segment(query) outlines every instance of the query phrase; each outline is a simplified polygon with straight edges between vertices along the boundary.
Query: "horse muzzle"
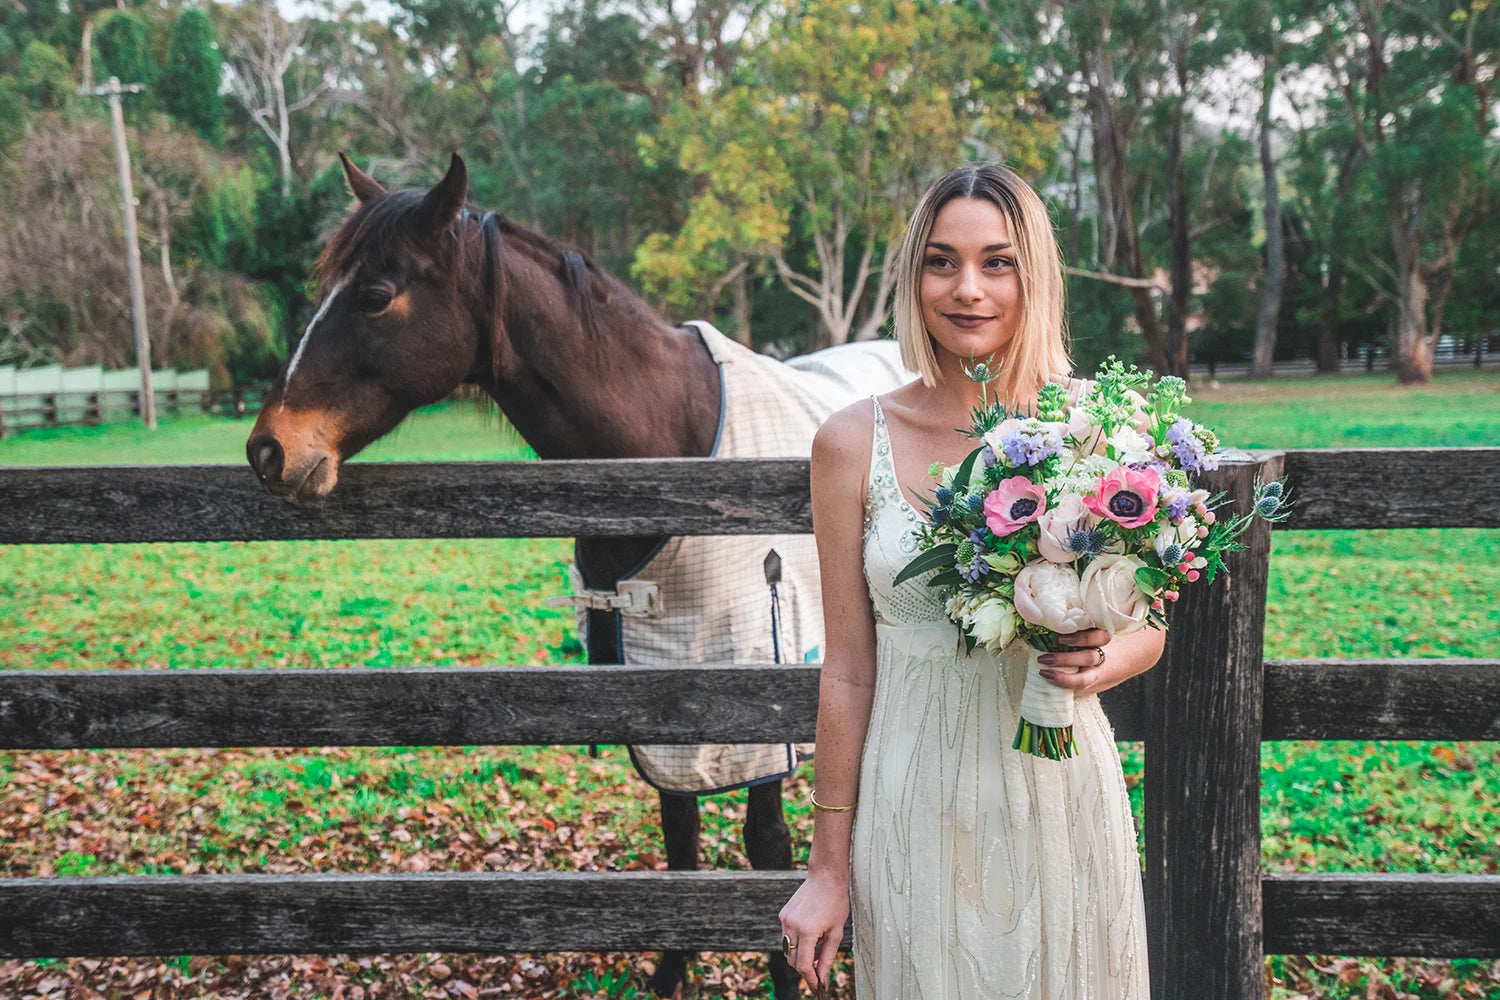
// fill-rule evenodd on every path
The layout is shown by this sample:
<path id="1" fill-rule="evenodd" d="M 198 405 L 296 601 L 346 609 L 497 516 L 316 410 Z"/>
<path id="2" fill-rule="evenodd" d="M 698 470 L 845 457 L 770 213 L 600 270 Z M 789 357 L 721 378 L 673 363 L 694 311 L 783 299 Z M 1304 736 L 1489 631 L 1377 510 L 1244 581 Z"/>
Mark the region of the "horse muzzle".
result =
<path id="1" fill-rule="evenodd" d="M 341 459 L 337 449 L 328 443 L 327 424 L 306 411 L 281 410 L 274 417 L 264 410 L 247 442 L 246 451 L 248 462 L 262 484 L 271 493 L 296 503 L 309 502 L 328 495 L 336 487 Z"/>

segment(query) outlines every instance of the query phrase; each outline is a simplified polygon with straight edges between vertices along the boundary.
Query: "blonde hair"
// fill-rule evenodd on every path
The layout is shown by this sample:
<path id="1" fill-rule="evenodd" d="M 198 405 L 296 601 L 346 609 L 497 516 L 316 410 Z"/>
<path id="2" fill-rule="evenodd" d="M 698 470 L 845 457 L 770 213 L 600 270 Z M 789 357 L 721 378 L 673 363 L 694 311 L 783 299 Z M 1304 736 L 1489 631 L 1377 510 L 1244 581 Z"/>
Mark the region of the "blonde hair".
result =
<path id="1" fill-rule="evenodd" d="M 934 386 L 941 378 L 930 333 L 925 326 L 920 301 L 920 281 L 928 238 L 940 209 L 959 196 L 991 201 L 1006 216 L 1015 246 L 1017 273 L 1021 284 L 1022 318 L 1017 332 L 994 361 L 999 374 L 995 384 L 1004 399 L 1015 401 L 1054 377 L 1071 374 L 1065 306 L 1066 288 L 1059 248 L 1046 207 L 1032 187 L 1012 171 L 996 163 L 958 167 L 928 187 L 915 208 L 895 260 L 896 278 L 893 321 L 903 365 L 919 373 L 925 385 Z"/>

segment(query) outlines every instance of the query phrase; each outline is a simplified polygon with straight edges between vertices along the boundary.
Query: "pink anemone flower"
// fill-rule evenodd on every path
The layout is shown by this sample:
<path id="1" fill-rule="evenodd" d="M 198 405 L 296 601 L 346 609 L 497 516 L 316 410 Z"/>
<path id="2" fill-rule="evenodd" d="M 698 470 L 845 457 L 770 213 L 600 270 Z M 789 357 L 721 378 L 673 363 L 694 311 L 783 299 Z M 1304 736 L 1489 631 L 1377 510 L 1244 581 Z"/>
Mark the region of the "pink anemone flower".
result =
<path id="1" fill-rule="evenodd" d="M 985 498 L 983 508 L 987 526 L 996 536 L 1005 536 L 1036 520 L 1047 508 L 1046 490 L 1040 485 L 1033 483 L 1024 476 L 1018 475 L 1002 481 Z"/>
<path id="2" fill-rule="evenodd" d="M 1083 501 L 1086 508 L 1097 517 L 1111 519 L 1127 529 L 1141 527 L 1154 521 L 1158 510 L 1160 475 L 1154 468 L 1132 469 L 1122 466 L 1101 477 L 1096 496 L 1084 496 Z"/>

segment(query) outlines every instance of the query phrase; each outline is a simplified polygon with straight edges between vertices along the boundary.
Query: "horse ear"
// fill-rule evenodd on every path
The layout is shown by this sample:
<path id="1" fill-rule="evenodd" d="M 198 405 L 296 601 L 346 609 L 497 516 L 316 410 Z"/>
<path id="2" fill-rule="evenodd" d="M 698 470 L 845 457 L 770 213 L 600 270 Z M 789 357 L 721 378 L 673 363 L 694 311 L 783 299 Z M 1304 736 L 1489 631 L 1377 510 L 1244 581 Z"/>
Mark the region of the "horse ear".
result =
<path id="1" fill-rule="evenodd" d="M 386 193 L 384 187 L 356 166 L 341 149 L 338 154 L 342 164 L 349 189 L 361 203 L 366 203 Z"/>
<path id="2" fill-rule="evenodd" d="M 467 194 L 467 172 L 464 160 L 455 152 L 452 157 L 448 171 L 439 183 L 426 194 L 419 208 L 418 217 L 429 232 L 437 233 L 449 226 L 458 216 L 463 209 Z"/>

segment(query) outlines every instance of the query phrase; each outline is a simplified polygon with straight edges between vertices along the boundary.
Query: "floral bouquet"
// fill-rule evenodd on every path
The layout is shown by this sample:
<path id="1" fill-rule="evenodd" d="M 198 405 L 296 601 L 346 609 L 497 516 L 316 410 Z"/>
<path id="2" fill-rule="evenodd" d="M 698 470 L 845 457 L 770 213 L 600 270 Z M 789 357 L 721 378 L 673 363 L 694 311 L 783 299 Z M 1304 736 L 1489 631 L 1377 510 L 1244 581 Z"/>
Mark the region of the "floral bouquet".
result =
<path id="1" fill-rule="evenodd" d="M 1188 583 L 1213 580 L 1227 553 L 1244 547 L 1236 541 L 1255 517 L 1283 520 L 1289 500 L 1284 480 L 1255 485 L 1253 510 L 1230 518 L 1217 516 L 1224 498 L 1194 487 L 1193 476 L 1219 467 L 1219 440 L 1213 432 L 1180 414 L 1189 399 L 1183 379 L 1153 375 L 1110 358 L 1100 369 L 1090 390 L 1072 405 L 1062 386 L 1050 383 L 1041 388 L 1034 414 L 1011 413 L 999 400 L 973 408 L 970 436 L 982 441 L 958 466 L 929 468 L 940 484 L 928 506 L 928 523 L 917 530 L 921 553 L 896 576 L 896 584 L 932 571 L 927 583 L 947 592 L 946 612 L 962 629 L 967 652 L 979 643 L 997 652 L 1019 636 L 1031 647 L 1014 748 L 1056 761 L 1074 756 L 1073 692 L 1044 680 L 1037 655 L 1059 649 L 1060 635 L 1094 627 L 1121 636 L 1148 626 L 1166 628 L 1165 608 Z M 982 361 L 965 372 L 984 387 L 995 375 Z"/>

